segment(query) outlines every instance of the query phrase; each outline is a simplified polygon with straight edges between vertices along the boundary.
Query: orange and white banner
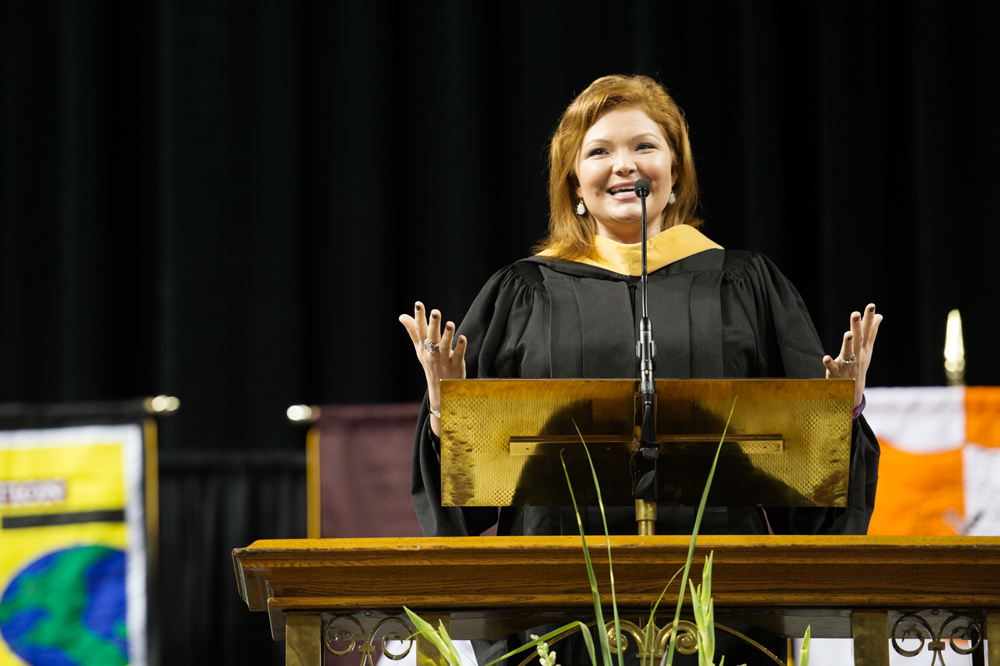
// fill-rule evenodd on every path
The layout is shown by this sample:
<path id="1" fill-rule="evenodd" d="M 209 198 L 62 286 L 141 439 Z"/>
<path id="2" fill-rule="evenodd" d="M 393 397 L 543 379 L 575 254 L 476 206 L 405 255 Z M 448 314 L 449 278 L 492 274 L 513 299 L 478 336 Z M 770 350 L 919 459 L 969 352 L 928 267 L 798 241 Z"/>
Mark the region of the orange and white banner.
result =
<path id="1" fill-rule="evenodd" d="M 1000 387 L 929 387 L 925 388 L 871 388 L 866 390 L 867 405 L 864 414 L 880 442 L 881 454 L 876 506 L 868 534 L 893 535 L 1000 535 Z"/>

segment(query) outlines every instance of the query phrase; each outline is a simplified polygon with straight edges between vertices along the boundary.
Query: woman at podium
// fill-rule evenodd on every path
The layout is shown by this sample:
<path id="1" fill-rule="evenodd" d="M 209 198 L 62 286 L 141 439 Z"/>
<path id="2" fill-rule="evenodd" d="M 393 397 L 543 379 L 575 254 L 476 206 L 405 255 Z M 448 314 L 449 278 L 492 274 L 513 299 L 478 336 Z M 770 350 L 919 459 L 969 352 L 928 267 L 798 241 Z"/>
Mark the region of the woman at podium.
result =
<path id="1" fill-rule="evenodd" d="M 496 509 L 442 507 L 440 500 L 440 379 L 453 378 L 626 378 L 636 376 L 635 325 L 641 263 L 641 204 L 633 189 L 637 179 L 648 180 L 648 308 L 658 345 L 656 378 L 781 378 L 853 377 L 856 381 L 848 498 L 846 508 L 787 508 L 721 507 L 707 510 L 700 531 L 704 534 L 865 534 L 874 506 L 879 451 L 877 441 L 861 416 L 865 378 L 880 320 L 873 304 L 852 315 L 837 357 L 826 356 L 800 294 L 769 260 L 759 253 L 724 249 L 699 231 L 697 182 L 686 123 L 679 108 L 661 85 L 644 76 L 607 76 L 595 81 L 567 107 L 552 138 L 549 159 L 549 232 L 532 256 L 499 270 L 483 288 L 459 327 L 417 301 L 412 315 L 401 315 L 427 379 L 428 389 L 415 438 L 412 497 L 426 536 L 479 535 L 497 521 Z M 512 535 L 576 534 L 577 528 L 571 507 L 504 507 L 497 532 Z M 656 534 L 690 534 L 694 520 L 693 507 L 659 507 Z M 609 527 L 613 533 L 635 534 L 635 512 L 630 508 L 608 508 Z M 603 531 L 597 515 L 586 528 L 595 534 Z"/>

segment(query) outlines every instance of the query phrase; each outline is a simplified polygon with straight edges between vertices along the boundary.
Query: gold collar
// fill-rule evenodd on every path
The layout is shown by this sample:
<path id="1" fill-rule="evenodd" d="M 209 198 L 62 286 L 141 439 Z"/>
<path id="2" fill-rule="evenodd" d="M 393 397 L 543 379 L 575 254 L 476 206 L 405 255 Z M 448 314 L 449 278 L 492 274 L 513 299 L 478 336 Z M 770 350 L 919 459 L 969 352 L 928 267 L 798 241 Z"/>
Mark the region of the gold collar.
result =
<path id="1" fill-rule="evenodd" d="M 694 227 L 684 224 L 679 224 L 665 230 L 648 240 L 647 245 L 647 271 L 652 272 L 677 261 L 710 249 L 724 249 L 720 245 L 710 240 Z M 641 263 L 642 243 L 623 244 L 601 236 L 594 236 L 594 248 L 588 256 L 576 260 L 577 262 L 605 269 L 622 275 L 637 276 L 641 275 Z M 538 256 L 552 256 L 551 250 L 544 250 Z"/>

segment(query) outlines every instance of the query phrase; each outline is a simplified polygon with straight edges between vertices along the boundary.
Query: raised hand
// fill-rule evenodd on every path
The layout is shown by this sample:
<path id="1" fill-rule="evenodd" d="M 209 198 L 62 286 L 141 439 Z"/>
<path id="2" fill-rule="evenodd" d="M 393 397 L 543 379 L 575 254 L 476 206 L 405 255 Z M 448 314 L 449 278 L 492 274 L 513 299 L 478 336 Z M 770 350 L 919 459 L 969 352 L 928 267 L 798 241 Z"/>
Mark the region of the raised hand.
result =
<path id="1" fill-rule="evenodd" d="M 845 332 L 840 353 L 835 359 L 828 355 L 823 357 L 827 378 L 855 378 L 854 408 L 857 408 L 861 403 L 865 387 L 866 374 L 871 360 L 874 342 L 883 316 L 875 313 L 875 304 L 868 304 L 863 317 L 858 311 L 851 314 L 850 330 Z"/>
<path id="2" fill-rule="evenodd" d="M 457 342 L 453 345 L 456 327 L 450 320 L 445 325 L 443 335 L 441 329 L 442 314 L 437 310 L 431 310 L 428 321 L 425 308 L 419 300 L 414 307 L 414 315 L 401 314 L 399 320 L 409 333 L 417 358 L 424 370 L 428 388 L 429 405 L 432 412 L 440 412 L 440 379 L 464 379 L 466 375 L 466 368 L 464 356 L 467 344 L 466 336 L 458 336 Z M 435 434 L 440 436 L 440 419 L 432 414 L 431 427 Z"/>

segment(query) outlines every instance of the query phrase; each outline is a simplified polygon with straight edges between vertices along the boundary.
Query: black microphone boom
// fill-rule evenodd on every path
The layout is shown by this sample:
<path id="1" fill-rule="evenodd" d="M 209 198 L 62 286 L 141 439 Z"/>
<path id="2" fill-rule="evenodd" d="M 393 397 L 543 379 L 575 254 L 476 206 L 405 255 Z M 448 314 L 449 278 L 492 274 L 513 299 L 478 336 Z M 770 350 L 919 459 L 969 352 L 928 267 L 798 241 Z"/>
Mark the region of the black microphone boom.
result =
<path id="1" fill-rule="evenodd" d="M 641 229 L 642 239 L 642 271 L 641 275 L 642 291 L 642 316 L 643 320 L 647 319 L 648 314 L 647 309 L 647 248 L 647 229 L 646 198 L 649 194 L 650 190 L 650 186 L 647 180 L 640 179 L 635 182 L 634 188 L 635 194 L 640 198 L 642 207 Z"/>
<path id="2" fill-rule="evenodd" d="M 642 413 L 639 442 L 640 454 L 633 457 L 634 493 L 636 500 L 656 501 L 657 497 L 656 462 L 659 451 L 655 425 L 655 399 L 656 390 L 654 376 L 656 348 L 648 315 L 647 224 L 646 197 L 650 194 L 650 183 L 644 179 L 639 179 L 634 186 L 634 191 L 641 201 L 642 207 L 641 229 L 642 239 L 642 266 L 641 281 L 642 291 L 641 314 L 636 352 L 638 364 L 639 391 L 642 404 Z"/>

